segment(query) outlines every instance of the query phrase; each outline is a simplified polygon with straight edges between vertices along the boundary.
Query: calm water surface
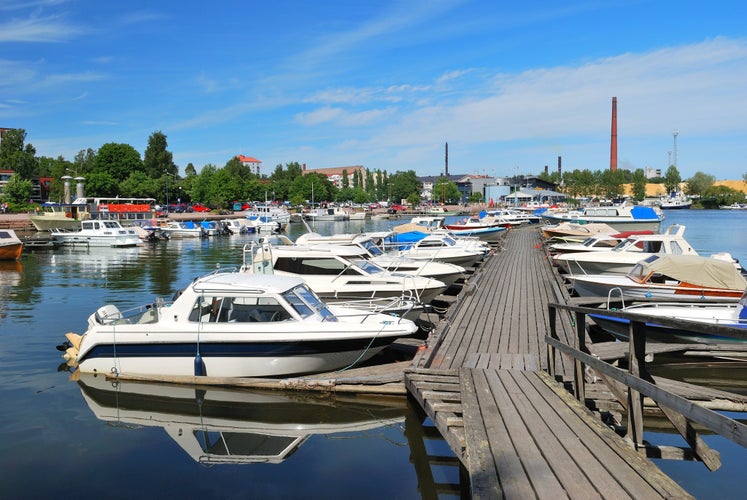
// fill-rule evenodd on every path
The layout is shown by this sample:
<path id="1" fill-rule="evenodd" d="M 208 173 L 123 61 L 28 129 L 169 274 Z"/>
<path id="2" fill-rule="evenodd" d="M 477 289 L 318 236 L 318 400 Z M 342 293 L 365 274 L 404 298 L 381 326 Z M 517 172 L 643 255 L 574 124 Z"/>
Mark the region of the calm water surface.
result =
<path id="1" fill-rule="evenodd" d="M 67 331 L 83 332 L 87 317 L 101 304 L 114 303 L 124 308 L 154 301 L 154 297 L 169 297 L 197 276 L 217 268 L 241 265 L 243 245 L 253 237 L 239 235 L 207 241 L 180 240 L 133 249 L 82 249 L 24 253 L 21 263 L 0 263 L 0 388 L 6 420 L 0 431 L 1 498 L 79 497 L 330 498 L 432 498 L 437 484 L 459 486 L 458 468 L 447 465 L 427 467 L 426 455 L 453 457 L 444 441 L 430 439 L 429 422 L 403 399 L 342 401 L 294 394 L 179 390 L 157 386 L 115 385 L 96 378 L 74 383 L 56 348 Z M 723 468 L 712 474 L 699 463 L 660 461 L 658 465 L 699 498 L 743 498 L 742 468 L 746 450 L 721 438 L 706 436 L 707 443 L 722 453 Z M 665 226 L 678 222 L 687 225 L 686 237 L 701 254 L 725 250 L 747 263 L 747 212 L 693 211 L 668 211 Z M 322 223 L 315 229 L 322 233 L 382 229 L 399 222 Z M 679 438 L 665 434 L 650 434 L 653 443 L 681 445 Z M 292 238 L 304 230 L 301 224 L 291 228 Z M 440 498 L 458 497 L 458 491 L 440 494 Z"/>

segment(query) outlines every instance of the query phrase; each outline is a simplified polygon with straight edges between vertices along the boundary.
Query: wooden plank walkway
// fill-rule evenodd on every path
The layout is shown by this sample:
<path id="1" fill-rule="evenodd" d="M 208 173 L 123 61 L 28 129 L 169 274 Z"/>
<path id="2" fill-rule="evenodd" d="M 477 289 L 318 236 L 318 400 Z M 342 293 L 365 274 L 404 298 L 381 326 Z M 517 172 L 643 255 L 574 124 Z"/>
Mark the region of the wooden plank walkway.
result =
<path id="1" fill-rule="evenodd" d="M 542 245 L 541 233 L 535 228 L 522 228 L 508 231 L 502 242 L 503 248 L 484 263 L 478 273 L 465 288 L 459 304 L 452 307 L 446 320 L 429 340 L 430 349 L 420 366 L 440 369 L 461 368 L 470 356 L 499 353 L 532 356 L 538 368 L 547 369 L 545 336 L 549 322 L 547 302 L 563 302 L 568 299 L 568 293 L 549 263 Z M 575 339 L 575 328 L 570 315 L 560 317 L 559 334 L 564 340 Z M 565 378 L 570 378 L 574 366 L 566 358 L 557 356 L 556 365 Z"/>
<path id="2" fill-rule="evenodd" d="M 532 228 L 510 230 L 503 241 L 503 249 L 485 263 L 445 320 L 428 339 L 428 347 L 411 369 L 405 372 L 405 384 L 410 394 L 418 401 L 469 472 L 473 498 L 563 498 L 689 498 L 688 493 L 606 426 L 544 371 L 547 367 L 545 338 L 549 324 L 547 302 L 565 302 L 567 294 L 546 259 L 539 231 Z M 574 339 L 576 334 L 572 317 L 559 316 L 558 333 L 561 338 Z M 562 378 L 568 381 L 573 369 L 571 362 L 558 355 L 556 365 Z"/>

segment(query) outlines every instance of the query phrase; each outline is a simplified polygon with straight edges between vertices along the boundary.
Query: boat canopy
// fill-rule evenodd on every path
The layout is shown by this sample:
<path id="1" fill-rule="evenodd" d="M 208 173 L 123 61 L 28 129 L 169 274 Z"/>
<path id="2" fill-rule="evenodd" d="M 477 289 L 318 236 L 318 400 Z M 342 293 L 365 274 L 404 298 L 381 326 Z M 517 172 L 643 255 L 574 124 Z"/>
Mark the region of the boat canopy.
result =
<path id="1" fill-rule="evenodd" d="M 663 275 L 682 282 L 697 286 L 738 290 L 747 290 L 747 281 L 739 271 L 733 262 L 718 258 L 693 255 L 678 255 L 662 254 L 651 256 L 638 262 L 628 275 L 633 280 L 641 282 L 652 273 Z"/>

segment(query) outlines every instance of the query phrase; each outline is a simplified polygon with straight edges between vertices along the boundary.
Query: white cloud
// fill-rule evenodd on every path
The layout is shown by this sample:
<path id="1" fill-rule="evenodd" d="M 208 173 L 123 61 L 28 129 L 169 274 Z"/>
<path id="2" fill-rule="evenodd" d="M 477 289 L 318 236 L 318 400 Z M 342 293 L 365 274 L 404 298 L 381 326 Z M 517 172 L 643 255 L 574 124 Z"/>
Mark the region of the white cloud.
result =
<path id="1" fill-rule="evenodd" d="M 54 16 L 34 17 L 36 16 L 25 19 L 13 19 L 0 23 L 0 43 L 5 42 L 60 42 L 68 40 L 84 33 L 83 29 L 67 22 L 59 16 Z"/>

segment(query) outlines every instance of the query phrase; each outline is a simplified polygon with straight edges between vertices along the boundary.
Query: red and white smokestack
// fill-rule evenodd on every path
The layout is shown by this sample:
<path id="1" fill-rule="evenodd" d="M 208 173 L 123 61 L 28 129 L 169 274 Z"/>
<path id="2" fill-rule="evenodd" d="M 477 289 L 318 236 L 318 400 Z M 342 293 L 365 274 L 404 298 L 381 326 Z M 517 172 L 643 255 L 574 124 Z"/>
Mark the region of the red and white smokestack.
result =
<path id="1" fill-rule="evenodd" d="M 617 104 L 616 97 L 612 97 L 612 112 L 611 135 L 610 162 L 610 171 L 617 171 Z"/>

